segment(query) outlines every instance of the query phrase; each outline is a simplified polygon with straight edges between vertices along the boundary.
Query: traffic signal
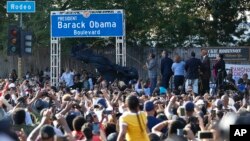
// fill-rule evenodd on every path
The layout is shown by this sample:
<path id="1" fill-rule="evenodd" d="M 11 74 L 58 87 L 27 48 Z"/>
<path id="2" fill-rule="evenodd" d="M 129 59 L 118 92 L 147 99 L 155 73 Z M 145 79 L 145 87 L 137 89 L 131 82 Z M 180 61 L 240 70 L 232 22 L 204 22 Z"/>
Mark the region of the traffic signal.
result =
<path id="1" fill-rule="evenodd" d="M 31 55 L 32 53 L 32 34 L 31 32 L 22 30 L 21 33 L 21 54 L 24 55 Z"/>
<path id="2" fill-rule="evenodd" d="M 12 55 L 19 55 L 20 51 L 20 28 L 18 26 L 12 25 L 10 27 L 9 25 L 8 34 L 8 40 L 7 53 L 9 56 Z"/>

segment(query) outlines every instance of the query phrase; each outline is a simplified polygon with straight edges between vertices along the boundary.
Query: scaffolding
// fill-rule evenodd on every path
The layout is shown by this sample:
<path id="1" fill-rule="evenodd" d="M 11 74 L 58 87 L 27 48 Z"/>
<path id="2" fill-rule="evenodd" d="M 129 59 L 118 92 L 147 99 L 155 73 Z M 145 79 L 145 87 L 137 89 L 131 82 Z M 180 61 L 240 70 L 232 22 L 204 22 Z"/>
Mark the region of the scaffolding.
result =
<path id="1" fill-rule="evenodd" d="M 60 38 L 51 38 L 51 43 L 50 60 L 50 77 L 51 85 L 54 86 L 58 86 L 59 84 L 59 79 L 61 71 L 61 47 Z"/>

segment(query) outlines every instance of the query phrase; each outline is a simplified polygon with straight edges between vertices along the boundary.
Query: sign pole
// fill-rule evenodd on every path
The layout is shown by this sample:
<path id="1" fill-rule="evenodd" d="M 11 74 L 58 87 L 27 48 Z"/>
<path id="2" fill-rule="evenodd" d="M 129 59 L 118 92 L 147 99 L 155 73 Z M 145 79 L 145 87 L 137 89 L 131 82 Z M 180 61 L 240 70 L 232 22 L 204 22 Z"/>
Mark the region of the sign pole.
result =
<path id="1" fill-rule="evenodd" d="M 7 1 L 6 6 L 7 4 L 6 9 L 8 14 L 11 13 L 20 13 L 19 18 L 19 22 L 20 22 L 19 24 L 21 32 L 22 32 L 23 28 L 23 20 L 22 13 L 35 13 L 36 9 L 36 5 L 35 1 Z M 22 49 L 21 48 L 19 49 L 20 53 L 19 51 L 18 62 L 18 79 L 21 79 L 22 77 L 22 57 L 21 53 Z"/>
<path id="2" fill-rule="evenodd" d="M 22 76 L 22 61 L 21 52 L 21 48 L 20 51 L 18 58 L 18 79 L 21 80 Z M 20 14 L 20 23 L 19 23 L 21 31 L 22 32 L 23 27 L 22 14 L 21 12 Z"/>

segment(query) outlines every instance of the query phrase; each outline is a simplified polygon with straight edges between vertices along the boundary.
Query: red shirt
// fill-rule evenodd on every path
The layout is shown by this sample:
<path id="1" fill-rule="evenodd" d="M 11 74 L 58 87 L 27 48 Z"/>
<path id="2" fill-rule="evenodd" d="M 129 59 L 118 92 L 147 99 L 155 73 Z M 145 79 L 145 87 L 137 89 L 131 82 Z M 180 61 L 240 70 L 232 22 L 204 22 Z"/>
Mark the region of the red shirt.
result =
<path id="1" fill-rule="evenodd" d="M 85 136 L 84 135 L 82 131 L 74 131 L 76 130 L 72 131 L 72 134 L 75 139 L 80 140 L 84 139 Z"/>

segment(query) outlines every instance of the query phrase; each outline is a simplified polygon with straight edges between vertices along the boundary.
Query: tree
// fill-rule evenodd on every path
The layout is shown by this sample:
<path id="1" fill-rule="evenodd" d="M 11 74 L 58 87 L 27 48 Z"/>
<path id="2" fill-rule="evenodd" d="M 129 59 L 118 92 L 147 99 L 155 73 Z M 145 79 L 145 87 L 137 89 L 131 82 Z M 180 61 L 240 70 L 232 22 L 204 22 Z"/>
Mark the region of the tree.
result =
<path id="1" fill-rule="evenodd" d="M 246 20 L 246 15 L 243 13 L 246 9 L 246 7 L 242 6 L 246 3 L 245 2 L 240 0 L 209 0 L 206 5 L 206 7 L 209 11 L 212 19 L 206 22 L 205 29 L 205 33 L 207 34 L 208 44 L 213 46 L 214 45 L 226 45 L 229 43 L 233 43 L 234 41 L 232 37 L 232 35 L 236 33 L 236 29 L 241 22 L 245 22 Z"/>
<path id="2" fill-rule="evenodd" d="M 59 10 L 61 11 L 70 9 L 75 10 L 98 9 L 125 9 L 126 25 L 126 34 L 127 44 L 130 46 L 152 46 L 152 42 L 157 43 L 157 47 L 181 47 L 204 46 L 210 46 L 225 45 L 236 42 L 232 36 L 232 35 L 239 38 L 244 34 L 245 29 L 236 30 L 239 24 L 246 21 L 246 15 L 245 11 L 249 10 L 250 5 L 250 1 L 246 0 L 163 0 L 122 0 L 111 0 L 107 1 L 99 0 L 92 1 L 88 0 L 55 0 L 51 1 L 36 1 L 36 12 L 31 14 L 23 14 L 23 20 L 26 29 L 31 29 L 34 33 L 34 49 L 38 47 L 49 47 L 50 37 L 50 11 L 55 10 Z M 0 1 L 0 25 L 0 37 L 5 42 L 6 36 L 7 28 L 10 23 L 18 23 L 18 18 L 17 14 L 7 14 L 5 8 L 6 0 Z M 63 47 L 66 46 L 67 48 L 73 44 L 84 42 L 88 44 L 94 42 L 97 38 L 89 38 L 87 39 L 78 38 L 74 39 L 63 39 Z M 249 41 L 242 41 L 238 44 L 245 45 L 249 45 Z M 114 42 L 114 38 L 110 38 L 107 42 Z M 108 40 L 100 38 L 103 42 Z M 5 46 L 7 44 L 3 42 L 1 44 Z"/>

